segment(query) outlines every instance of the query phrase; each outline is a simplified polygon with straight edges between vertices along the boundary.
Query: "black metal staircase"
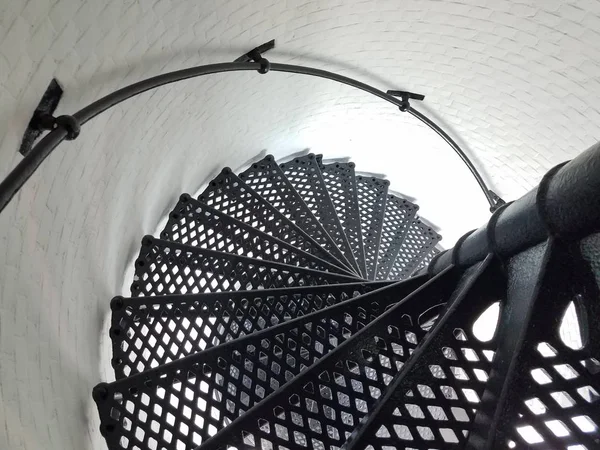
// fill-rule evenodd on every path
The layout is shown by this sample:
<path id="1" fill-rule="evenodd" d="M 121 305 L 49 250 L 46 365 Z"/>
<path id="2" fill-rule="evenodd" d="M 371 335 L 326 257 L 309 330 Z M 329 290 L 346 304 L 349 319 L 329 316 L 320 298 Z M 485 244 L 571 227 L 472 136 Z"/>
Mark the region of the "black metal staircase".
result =
<path id="1" fill-rule="evenodd" d="M 498 210 L 486 226 L 462 237 L 450 253 L 435 248 L 441 238 L 417 216 L 418 206 L 388 191 L 388 181 L 356 174 L 353 163 L 323 163 L 320 156 L 310 154 L 279 165 L 270 155 L 238 175 L 225 168 L 195 201 L 184 193 L 175 207 L 160 238 L 144 237 L 129 298 L 116 297 L 111 301 L 114 383 L 101 383 L 92 392 L 101 418 L 101 430 L 110 449 L 375 449 L 429 449 L 562 448 L 572 450 L 600 448 L 600 328 L 593 323 L 600 315 L 600 237 L 580 231 L 588 225 L 571 225 L 558 214 L 563 208 L 542 197 L 553 190 L 554 169 L 535 193 Z M 517 215 L 529 227 L 528 234 L 509 236 L 508 225 Z M 539 226 L 550 236 L 509 251 L 522 237 L 539 235 Z M 537 206 L 530 218 L 523 215 L 532 199 Z"/>
<path id="2" fill-rule="evenodd" d="M 331 394 L 346 400 L 331 397 L 330 414 L 338 415 L 333 426 L 321 424 L 323 436 L 312 443 L 307 434 L 302 439 L 309 445 L 341 446 L 426 332 L 418 323 L 423 313 L 445 302 L 444 294 L 398 302 L 426 283 L 427 276 L 411 277 L 421 261 L 432 253 L 441 237 L 419 220 L 416 205 L 388 192 L 388 181 L 355 174 L 353 163 L 323 163 L 320 155 L 311 154 L 278 165 L 270 155 L 236 176 L 227 168 L 209 184 L 196 201 L 184 193 L 171 213 L 160 238 L 145 236 L 136 264 L 131 298 L 116 297 L 111 303 L 112 317 L 113 364 L 117 382 L 99 385 L 93 392 L 102 418 L 102 431 L 110 448 L 193 448 L 201 444 L 217 445 L 221 430 L 235 430 L 240 422 L 251 408 L 274 409 L 261 403 L 268 398 L 287 410 L 288 392 L 301 393 L 310 377 L 317 395 L 322 365 L 327 367 Z M 361 356 L 381 346 L 385 339 L 387 343 L 371 368 Z M 367 375 L 362 382 L 351 378 L 360 365 Z M 294 448 L 293 422 L 289 423 L 289 446 Z M 348 412 L 333 411 L 340 400 Z M 305 418 L 306 426 L 315 419 Z"/>
<path id="3" fill-rule="evenodd" d="M 319 449 L 544 449 L 593 450 L 600 446 L 600 144 L 548 173 L 537 188 L 508 205 L 489 188 L 465 152 L 443 129 L 409 103 L 425 96 L 404 91 L 383 91 L 349 77 L 315 68 L 269 62 L 262 54 L 275 44 L 269 41 L 232 62 L 193 67 L 155 76 L 115 91 L 70 115 L 53 116 L 63 90 L 53 81 L 37 107 L 20 147 L 24 157 L 0 184 L 0 213 L 59 143 L 77 138 L 81 127 L 98 115 L 132 97 L 167 84 L 205 75 L 237 71 L 282 72 L 323 78 L 350 86 L 381 99 L 435 131 L 467 165 L 490 205 L 491 217 L 486 225 L 463 236 L 449 252 L 435 247 L 441 237 L 417 216 L 417 206 L 390 191 L 387 180 L 356 174 L 353 162 L 324 163 L 318 155 L 303 156 L 280 165 L 269 155 L 237 175 L 225 167 L 197 199 L 182 194 L 159 237 L 144 236 L 129 297 L 113 297 L 110 333 L 116 382 L 98 384 L 92 392 L 101 420 L 100 430 L 110 449 L 162 450 L 259 448 L 264 450 Z"/>

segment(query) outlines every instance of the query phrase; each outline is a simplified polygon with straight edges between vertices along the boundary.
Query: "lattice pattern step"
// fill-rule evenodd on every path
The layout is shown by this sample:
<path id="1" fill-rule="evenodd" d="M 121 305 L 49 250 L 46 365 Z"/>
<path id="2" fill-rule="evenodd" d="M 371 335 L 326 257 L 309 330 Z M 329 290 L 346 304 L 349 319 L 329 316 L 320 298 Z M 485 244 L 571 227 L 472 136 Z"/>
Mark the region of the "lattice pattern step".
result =
<path id="1" fill-rule="evenodd" d="M 317 448 L 340 448 L 354 429 L 371 409 L 376 401 L 383 393 L 393 377 L 408 359 L 426 332 L 418 324 L 418 317 L 430 308 L 446 301 L 454 288 L 453 275 L 445 272 L 446 283 L 429 283 L 403 300 L 403 284 L 394 285 L 370 295 L 380 301 L 385 298 L 400 300 L 397 304 L 349 339 L 345 341 L 272 395 L 236 420 L 225 430 L 206 443 L 204 449 L 232 448 L 277 448 L 281 446 Z M 348 328 L 354 323 L 346 321 Z"/>
<path id="2" fill-rule="evenodd" d="M 400 372 L 395 375 L 394 379 L 369 416 L 366 422 L 350 439 L 346 448 L 384 450 L 403 449 L 407 447 L 420 448 L 463 449 L 490 373 L 497 343 L 495 331 L 500 300 L 505 298 L 504 277 L 498 277 L 499 269 L 490 258 L 473 268 L 463 277 L 448 304 L 448 308 L 430 312 L 432 319 L 436 314 L 442 314 L 440 318 L 431 325 L 431 331 Z"/>
<path id="3" fill-rule="evenodd" d="M 388 386 L 411 360 L 452 294 L 461 275 L 458 269 L 449 270 L 432 280 L 427 273 L 399 282 L 385 279 L 396 277 L 408 278 L 431 254 L 440 237 L 414 217 L 417 206 L 388 192 L 388 181 L 356 175 L 353 163 L 322 164 L 321 156 L 309 154 L 279 165 L 270 155 L 236 175 L 227 167 L 209 183 L 197 200 L 184 193 L 173 209 L 159 238 L 145 236 L 136 262 L 130 298 L 116 297 L 111 301 L 112 363 L 117 381 L 99 384 L 92 393 L 100 414 L 101 432 L 111 450 L 178 450 L 204 448 L 256 448 L 286 450 L 304 447 L 333 450 L 340 448 L 388 392 Z"/>
<path id="4" fill-rule="evenodd" d="M 434 247 L 421 261 L 415 273 L 422 269 L 424 269 L 428 267 L 430 262 L 434 259 L 433 258 L 441 252 L 439 249 Z"/>
<path id="5" fill-rule="evenodd" d="M 320 169 L 321 157 L 310 154 L 305 156 L 296 158 L 290 161 L 280 165 L 286 177 L 327 232 L 333 239 L 338 248 L 341 250 L 345 258 L 356 272 L 360 273 L 350 246 L 339 219 L 329 194 L 322 174 Z"/>
<path id="6" fill-rule="evenodd" d="M 283 264 L 197 248 L 154 238 L 148 236 L 143 239 L 140 254 L 135 263 L 135 280 L 131 287 L 132 296 L 140 296 L 232 291 L 329 284 L 356 281 L 353 277 L 291 266 Z"/>
<path id="7" fill-rule="evenodd" d="M 350 264 L 346 261 L 342 251 L 338 248 L 333 240 L 311 211 L 285 175 L 272 156 L 268 155 L 262 160 L 253 164 L 245 171 L 239 174 L 243 181 L 287 218 L 293 222 L 310 236 L 314 238 L 323 248 L 343 265 L 349 268 Z"/>
<path id="8" fill-rule="evenodd" d="M 322 309 L 391 284 L 387 282 L 356 283 L 260 290 L 188 295 L 173 295 L 161 297 L 131 298 L 116 297 L 111 301 L 112 317 L 110 334 L 113 350 L 113 366 L 118 379 L 148 370 L 234 339 Z"/>
<path id="9" fill-rule="evenodd" d="M 492 255 L 468 268 L 452 266 L 434 276 L 428 265 L 437 253 L 440 236 L 417 215 L 417 206 L 388 191 L 388 181 L 356 174 L 353 163 L 322 164 L 321 158 L 310 154 L 280 165 L 269 155 L 237 176 L 226 168 L 208 186 L 196 201 L 183 194 L 172 212 L 160 238 L 145 237 L 136 264 L 131 298 L 116 297 L 111 301 L 113 361 L 117 382 L 99 384 L 92 393 L 100 415 L 101 430 L 111 450 L 309 449 L 350 450 L 549 448 L 592 450 L 600 444 L 600 329 L 594 321 L 600 314 L 600 233 L 573 244 L 555 236 L 504 261 Z"/>
<path id="10" fill-rule="evenodd" d="M 405 279 L 414 273 L 422 260 L 432 251 L 441 238 L 433 229 L 425 224 L 420 220 L 416 218 L 409 227 L 388 275 L 388 279 L 395 280 Z"/>
<path id="11" fill-rule="evenodd" d="M 388 275 L 405 239 L 409 228 L 413 221 L 418 208 L 412 203 L 393 194 L 388 194 L 382 228 L 378 259 L 376 279 L 383 280 L 387 279 Z"/>
<path id="12" fill-rule="evenodd" d="M 317 270 L 344 273 L 341 269 L 308 253 L 221 212 L 184 194 L 169 216 L 169 220 L 164 230 L 161 234 L 162 239 L 206 249 L 224 252 Z"/>
<path id="13" fill-rule="evenodd" d="M 321 357 L 361 330 L 388 307 L 422 284 L 423 278 L 417 278 L 385 288 L 380 296 L 376 291 L 254 333 L 113 383 L 100 385 L 93 392 L 102 420 L 101 428 L 109 446 L 116 448 L 124 442 L 131 443 L 143 448 L 191 448 L 202 443 L 228 425 L 255 404 L 263 400 Z"/>
<path id="14" fill-rule="evenodd" d="M 245 223 L 266 233 L 274 236 L 296 247 L 338 266 L 339 262 L 322 248 L 314 239 L 288 219 L 257 193 L 247 185 L 228 168 L 225 168 L 209 185 L 199 197 L 198 200 Z"/>
<path id="15" fill-rule="evenodd" d="M 370 280 L 374 280 L 377 273 L 378 258 L 384 214 L 385 214 L 387 194 L 389 183 L 388 181 L 372 177 L 356 176 L 357 191 L 361 221 L 361 227 L 364 247 L 365 259 L 367 274 L 366 278 Z"/>
<path id="16" fill-rule="evenodd" d="M 321 168 L 328 193 L 332 200 L 336 211 L 351 247 L 361 275 L 362 277 L 366 277 L 366 273 L 365 258 L 361 228 L 357 191 L 354 167 L 354 163 L 334 163 L 322 165 Z"/>

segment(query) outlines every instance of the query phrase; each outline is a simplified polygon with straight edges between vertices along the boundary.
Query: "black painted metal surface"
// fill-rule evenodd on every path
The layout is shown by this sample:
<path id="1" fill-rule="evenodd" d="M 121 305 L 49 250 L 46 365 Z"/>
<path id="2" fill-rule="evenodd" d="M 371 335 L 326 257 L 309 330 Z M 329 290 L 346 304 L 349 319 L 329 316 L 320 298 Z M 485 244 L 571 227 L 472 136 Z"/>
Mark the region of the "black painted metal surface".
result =
<path id="1" fill-rule="evenodd" d="M 113 355 L 112 361 L 117 379 L 136 374 L 243 336 L 325 308 L 386 286 L 391 282 L 368 282 L 362 283 L 338 284 L 288 288 L 186 295 L 173 295 L 161 297 L 129 298 L 116 297 L 111 303 L 112 315 L 110 336 L 112 341 Z"/>
<path id="2" fill-rule="evenodd" d="M 438 248 L 434 247 L 421 261 L 417 269 L 414 273 L 418 273 L 418 271 L 426 269 L 429 265 L 433 258 L 441 252 Z"/>
<path id="3" fill-rule="evenodd" d="M 354 163 L 348 163 L 334 163 L 322 165 L 321 167 L 327 190 L 333 202 L 337 214 L 350 244 L 361 275 L 365 279 L 366 273 L 365 257 L 361 227 Z"/>
<path id="4" fill-rule="evenodd" d="M 258 46 L 241 56 L 234 60 L 234 62 L 248 62 L 253 61 L 257 62 L 261 58 L 263 54 L 275 48 L 275 40 L 271 40 Z"/>
<path id="5" fill-rule="evenodd" d="M 353 277 L 303 268 L 210 250 L 201 249 L 185 245 L 162 240 L 148 236 L 143 239 L 139 256 L 135 263 L 135 280 L 131 286 L 132 296 L 140 296 L 232 291 L 339 283 L 347 283 L 357 281 Z"/>
<path id="6" fill-rule="evenodd" d="M 161 235 L 162 239 L 202 248 L 224 252 L 322 271 L 329 271 L 339 273 L 345 273 L 345 271 L 294 246 L 217 210 L 184 194 L 180 198 L 179 202 L 169 216 L 169 220 Z"/>
<path id="7" fill-rule="evenodd" d="M 296 448 L 339 448 L 381 395 L 392 378 L 408 359 L 426 332 L 417 323 L 419 316 L 428 309 L 446 301 L 452 292 L 456 278 L 452 273 L 445 273 L 415 291 L 415 287 L 407 291 L 402 283 L 368 295 L 379 302 L 385 299 L 385 306 L 399 302 L 377 318 L 369 316 L 370 311 L 366 310 L 363 319 L 370 323 L 334 349 L 272 395 L 237 419 L 227 428 L 205 444 L 204 449 L 247 448 L 289 446 Z M 342 322 L 349 330 L 356 327 L 356 321 L 347 319 Z"/>
<path id="8" fill-rule="evenodd" d="M 362 329 L 389 305 L 396 302 L 425 281 L 423 276 L 383 289 L 400 295 L 379 296 L 373 293 L 361 296 L 223 344 L 113 383 L 98 385 L 93 393 L 102 420 L 101 429 L 110 448 L 118 448 L 120 442 L 135 442 L 142 448 L 172 448 L 180 444 L 189 449 L 200 444 L 236 419 L 240 415 L 278 389 L 308 366 Z M 155 426 L 146 426 L 147 418 L 152 418 Z M 145 431 L 138 436 L 137 428 L 141 428 Z"/>
<path id="9" fill-rule="evenodd" d="M 581 238 L 600 231 L 600 155 L 600 143 L 597 143 L 571 161 L 559 167 L 552 177 L 547 179 L 541 196 L 542 202 L 537 201 L 539 188 L 534 189 L 519 199 L 506 206 L 501 212 L 492 230 L 494 246 L 490 245 L 486 224 L 468 236 L 456 252 L 456 262 L 462 266 L 467 267 L 481 260 L 491 251 L 506 257 L 510 257 L 546 240 L 549 234 L 548 227 L 552 230 L 551 234 L 562 236 L 571 241 Z M 430 272 L 438 272 L 452 264 L 452 257 L 449 252 L 437 258 Z"/>
<path id="10" fill-rule="evenodd" d="M 238 175 L 242 180 L 283 215 L 316 240 L 319 244 L 324 249 L 341 264 L 348 268 L 352 268 L 343 253 L 336 245 L 334 241 L 306 204 L 300 195 L 294 188 L 272 156 L 268 155 L 262 160 L 253 164 L 246 170 Z"/>
<path id="11" fill-rule="evenodd" d="M 387 180 L 383 180 L 373 177 L 357 176 L 356 181 L 362 233 L 365 257 L 365 263 L 367 272 L 366 278 L 370 280 L 374 280 L 377 273 L 377 266 L 383 219 L 385 213 L 387 194 L 389 183 Z"/>
<path id="12" fill-rule="evenodd" d="M 314 239 L 288 219 L 226 167 L 209 185 L 198 198 L 198 200 L 241 221 L 291 244 L 296 247 L 327 261 L 336 266 L 340 266 L 339 262 L 321 247 Z"/>
<path id="13" fill-rule="evenodd" d="M 411 107 L 406 107 L 406 102 L 366 84 L 344 76 L 327 71 L 301 66 L 271 63 L 260 54 L 275 45 L 271 40 L 238 59 L 244 61 L 250 58 L 259 62 L 237 62 L 205 65 L 163 74 L 138 82 L 116 91 L 94 102 L 68 117 L 79 127 L 103 112 L 126 100 L 149 90 L 168 84 L 187 79 L 211 74 L 240 71 L 257 71 L 262 74 L 273 71 L 301 74 L 328 79 L 362 90 L 399 107 L 403 111 L 407 112 L 432 129 L 460 156 L 476 179 L 492 208 L 496 207 L 495 201 L 478 171 L 455 141 L 428 117 Z M 62 142 L 73 137 L 73 133 L 68 128 L 60 126 L 56 128 L 45 136 L 9 174 L 0 184 L 0 213 L 49 154 Z"/>
<path id="14" fill-rule="evenodd" d="M 100 415 L 102 432 L 111 449 L 258 448 L 278 450 L 304 448 L 360 450 L 542 448 L 592 449 L 600 445 L 600 328 L 594 320 L 600 313 L 600 233 L 579 241 L 583 233 L 595 230 L 597 198 L 589 199 L 596 181 L 588 179 L 579 192 L 558 193 L 557 185 L 578 186 L 563 176 L 573 170 L 595 170 L 597 153 L 592 152 L 576 163 L 552 170 L 535 192 L 495 213 L 487 227 L 461 238 L 453 250 L 440 254 L 436 246 L 439 236 L 415 215 L 410 204 L 387 193 L 387 182 L 354 177 L 354 167 L 321 168 L 323 177 L 315 181 L 292 163 L 288 179 L 274 161 L 259 162 L 250 175 L 257 191 L 226 170 L 212 182 L 201 198 L 216 209 L 185 196 L 178 204 L 160 240 L 146 237 L 136 265 L 134 288 L 140 297 L 113 299 L 111 333 L 117 382 L 97 385 L 93 393 Z M 334 271 L 345 271 L 305 230 L 332 230 L 331 214 L 335 214 L 345 235 L 352 220 L 368 235 L 363 244 L 365 275 L 405 278 L 420 269 L 421 275 L 402 282 L 354 282 L 355 278 Z M 572 225 L 560 206 L 566 197 L 592 209 L 588 215 L 576 210 L 570 218 L 585 222 Z M 512 255 L 527 239 L 537 239 L 537 227 L 543 227 L 548 241 Z M 303 221 L 307 210 L 312 214 L 302 230 L 285 217 L 296 212 L 295 220 Z M 345 254 L 336 238 L 331 241 L 340 254 L 355 258 L 357 249 Z M 514 242 L 508 243 L 507 223 L 512 224 Z M 330 199 L 326 215 L 318 203 Z"/>
<path id="15" fill-rule="evenodd" d="M 491 255 L 485 261 L 470 269 L 458 284 L 446 308 L 432 312 L 432 318 L 437 312 L 439 319 L 431 321 L 431 330 L 394 379 L 365 422 L 348 441 L 347 449 L 363 449 L 370 445 L 373 450 L 416 448 L 462 449 L 489 376 L 498 339 L 493 331 L 497 324 L 489 320 L 486 339 L 481 339 L 481 330 L 474 326 L 482 315 L 505 297 L 505 280 L 497 264 L 493 264 Z"/>
<path id="16" fill-rule="evenodd" d="M 600 330 L 596 322 L 600 314 L 600 291 L 589 263 L 582 258 L 578 243 L 568 244 L 551 238 L 548 242 L 528 250 L 513 258 L 508 264 L 509 289 L 506 308 L 502 316 L 497 355 L 467 447 L 471 449 L 493 449 L 502 447 L 567 448 L 598 448 L 600 441 Z"/>
<path id="17" fill-rule="evenodd" d="M 346 260 L 350 263 L 353 270 L 358 274 L 360 273 L 351 248 L 333 204 L 320 169 L 321 157 L 310 154 L 292 160 L 280 165 L 286 177 L 321 224 L 334 241 L 336 245 L 342 252 Z"/>
<path id="18" fill-rule="evenodd" d="M 36 140 L 42 135 L 44 131 L 52 130 L 54 126 L 52 119 L 54 113 L 63 95 L 63 90 L 56 79 L 53 78 L 49 84 L 33 114 L 24 133 L 20 146 L 19 151 L 25 157 L 31 150 Z"/>
<path id="19" fill-rule="evenodd" d="M 441 240 L 441 236 L 436 233 L 432 228 L 425 224 L 420 220 L 416 218 L 409 227 L 391 267 L 388 278 L 392 280 L 399 280 L 407 278 L 414 273 L 421 262 L 434 248 L 437 243 Z"/>
<path id="20" fill-rule="evenodd" d="M 378 259 L 376 279 L 383 280 L 387 279 L 393 265 L 405 239 L 416 214 L 418 207 L 412 203 L 393 194 L 388 194 L 382 228 Z"/>

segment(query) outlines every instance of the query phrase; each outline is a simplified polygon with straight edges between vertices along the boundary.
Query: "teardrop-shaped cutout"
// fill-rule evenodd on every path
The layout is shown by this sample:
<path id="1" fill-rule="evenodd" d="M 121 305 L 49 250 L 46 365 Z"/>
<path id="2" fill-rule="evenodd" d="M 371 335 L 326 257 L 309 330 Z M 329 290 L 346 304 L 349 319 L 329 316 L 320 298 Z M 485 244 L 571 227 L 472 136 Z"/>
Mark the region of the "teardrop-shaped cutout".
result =
<path id="1" fill-rule="evenodd" d="M 482 342 L 488 342 L 492 340 L 497 330 L 500 308 L 500 302 L 496 302 L 491 305 L 483 312 L 481 314 L 474 323 L 472 330 L 475 338 Z"/>
<path id="2" fill-rule="evenodd" d="M 586 316 L 583 305 L 578 301 L 571 301 L 567 307 L 560 322 L 559 331 L 560 338 L 564 345 L 574 350 L 580 350 L 585 346 L 587 334 L 587 324 L 585 320 Z"/>
<path id="3" fill-rule="evenodd" d="M 445 303 L 441 303 L 431 307 L 425 311 L 419 316 L 417 321 L 419 326 L 425 331 L 429 331 L 432 327 L 439 316 L 443 309 L 446 305 Z"/>

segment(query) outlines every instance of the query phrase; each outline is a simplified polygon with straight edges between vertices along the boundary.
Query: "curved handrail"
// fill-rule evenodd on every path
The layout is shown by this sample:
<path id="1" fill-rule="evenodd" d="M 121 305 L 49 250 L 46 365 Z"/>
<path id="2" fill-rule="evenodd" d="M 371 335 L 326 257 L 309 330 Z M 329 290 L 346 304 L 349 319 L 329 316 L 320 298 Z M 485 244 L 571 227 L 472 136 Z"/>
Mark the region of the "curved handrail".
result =
<path id="1" fill-rule="evenodd" d="M 94 102 L 77 112 L 72 116 L 80 126 L 108 109 L 126 100 L 149 90 L 168 84 L 187 79 L 212 74 L 228 72 L 259 70 L 263 66 L 258 62 L 229 62 L 199 66 L 171 72 L 153 77 L 133 84 L 118 90 Z M 44 136 L 19 163 L 0 184 L 0 211 L 1 213 L 14 196 L 44 160 L 68 135 L 67 129 L 60 127 L 54 129 Z M 348 77 L 323 70 L 303 66 L 275 63 L 270 63 L 270 70 L 274 71 L 308 75 L 327 79 L 359 89 L 371 94 L 399 107 L 404 106 L 401 100 L 369 85 Z M 471 171 L 493 209 L 496 205 L 495 201 L 478 171 L 456 142 L 436 124 L 422 113 L 410 106 L 406 111 L 432 129 L 446 141 L 461 158 Z"/>

